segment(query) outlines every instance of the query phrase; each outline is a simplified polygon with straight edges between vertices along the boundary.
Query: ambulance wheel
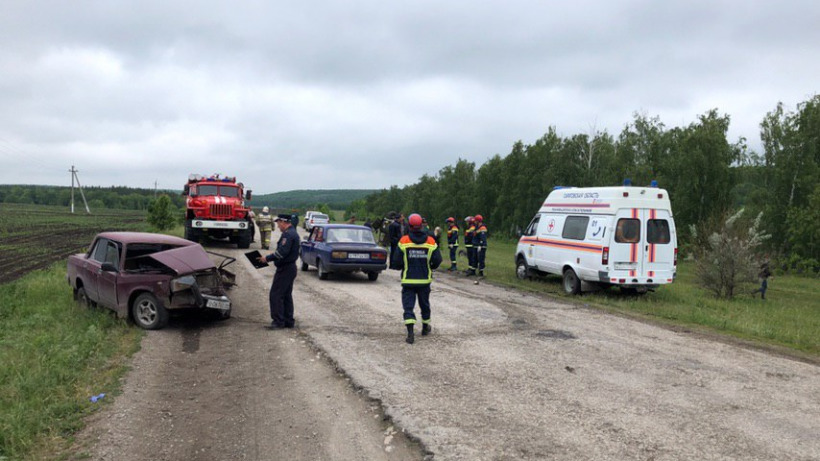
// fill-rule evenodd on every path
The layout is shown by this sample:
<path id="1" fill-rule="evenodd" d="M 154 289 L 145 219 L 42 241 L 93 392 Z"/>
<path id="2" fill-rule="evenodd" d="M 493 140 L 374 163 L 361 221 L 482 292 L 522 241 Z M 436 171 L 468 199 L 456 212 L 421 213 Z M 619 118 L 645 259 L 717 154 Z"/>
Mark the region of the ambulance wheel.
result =
<path id="1" fill-rule="evenodd" d="M 580 280 L 577 276 L 573 269 L 569 268 L 564 271 L 563 276 L 563 287 L 566 294 L 572 295 L 576 295 L 580 293 L 581 289 L 581 285 Z"/>
<path id="2" fill-rule="evenodd" d="M 524 257 L 519 257 L 516 267 L 516 275 L 518 279 L 523 280 L 528 279 L 531 277 L 529 268 Z"/>

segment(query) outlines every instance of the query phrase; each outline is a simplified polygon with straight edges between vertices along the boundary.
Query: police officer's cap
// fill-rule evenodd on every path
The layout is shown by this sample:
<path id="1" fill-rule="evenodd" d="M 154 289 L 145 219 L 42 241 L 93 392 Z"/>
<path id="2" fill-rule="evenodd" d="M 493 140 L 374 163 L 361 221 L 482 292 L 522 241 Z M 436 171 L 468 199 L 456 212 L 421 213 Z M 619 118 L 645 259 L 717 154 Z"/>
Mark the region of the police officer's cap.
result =
<path id="1" fill-rule="evenodd" d="M 276 222 L 280 221 L 287 222 L 291 222 L 291 216 L 287 214 L 278 214 L 276 218 L 273 220 Z"/>

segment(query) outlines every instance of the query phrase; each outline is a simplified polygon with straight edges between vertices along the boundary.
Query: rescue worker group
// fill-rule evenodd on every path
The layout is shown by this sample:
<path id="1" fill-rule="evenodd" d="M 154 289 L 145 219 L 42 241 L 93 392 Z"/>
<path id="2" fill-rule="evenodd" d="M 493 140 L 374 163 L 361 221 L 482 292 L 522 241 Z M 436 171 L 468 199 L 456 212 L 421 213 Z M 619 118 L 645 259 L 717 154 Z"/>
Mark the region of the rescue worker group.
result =
<path id="1" fill-rule="evenodd" d="M 365 225 L 373 229 L 377 226 L 384 236 L 383 244 L 389 244 L 389 268 L 401 271 L 403 319 L 406 329 L 406 342 L 412 345 L 415 341 L 415 326 L 418 320 L 415 313 L 415 306 L 417 302 L 421 312 L 421 336 L 427 336 L 432 332 L 430 298 L 432 274 L 442 263 L 439 239 L 442 229 L 430 230 L 426 219 L 415 213 L 407 217 L 395 212 L 391 212 L 374 227 L 369 220 Z M 294 328 L 292 289 L 296 274 L 296 261 L 299 249 L 299 238 L 294 228 L 298 217 L 289 215 L 270 216 L 268 207 L 264 207 L 261 214 L 255 217 L 260 232 L 262 249 L 270 249 L 272 225 L 277 223 L 282 234 L 274 252 L 267 256 L 260 257 L 260 262 L 274 262 L 276 269 L 270 293 L 270 311 L 272 322 L 268 329 Z M 466 217 L 463 238 L 468 264 L 465 275 L 483 277 L 484 273 L 487 245 L 487 228 L 481 215 Z M 446 219 L 446 237 L 450 263 L 447 272 L 459 272 L 457 261 L 460 229 L 452 216 Z"/>

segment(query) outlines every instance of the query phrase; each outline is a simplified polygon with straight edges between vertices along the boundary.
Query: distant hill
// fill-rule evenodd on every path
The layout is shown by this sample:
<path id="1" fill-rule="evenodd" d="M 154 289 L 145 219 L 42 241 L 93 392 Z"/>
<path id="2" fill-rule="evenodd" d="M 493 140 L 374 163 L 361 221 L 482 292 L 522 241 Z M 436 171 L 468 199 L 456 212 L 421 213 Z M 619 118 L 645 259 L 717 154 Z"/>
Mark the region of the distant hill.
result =
<path id="1" fill-rule="evenodd" d="M 277 208 L 295 208 L 303 211 L 317 204 L 328 204 L 331 209 L 345 209 L 355 200 L 361 199 L 379 190 L 359 189 L 333 189 L 331 190 L 297 190 L 260 195 L 254 195 L 250 203 L 255 207 L 259 207 L 267 205 Z"/>
<path id="2" fill-rule="evenodd" d="M 352 202 L 379 191 L 377 190 L 351 189 L 338 189 L 336 190 L 298 190 L 252 196 L 251 205 L 255 207 L 270 206 L 276 209 L 290 209 L 294 208 L 304 211 L 318 204 L 327 204 L 331 209 L 340 210 L 347 209 Z M 185 207 L 185 199 L 179 191 L 140 189 L 120 186 L 102 187 L 82 187 L 90 208 L 128 209 L 145 210 L 154 197 L 155 193 L 168 194 L 173 204 L 180 209 Z M 68 206 L 70 202 L 71 188 L 64 186 L 23 185 L 0 185 L 0 203 L 11 203 Z M 74 202 L 82 206 L 82 199 L 77 188 Z"/>

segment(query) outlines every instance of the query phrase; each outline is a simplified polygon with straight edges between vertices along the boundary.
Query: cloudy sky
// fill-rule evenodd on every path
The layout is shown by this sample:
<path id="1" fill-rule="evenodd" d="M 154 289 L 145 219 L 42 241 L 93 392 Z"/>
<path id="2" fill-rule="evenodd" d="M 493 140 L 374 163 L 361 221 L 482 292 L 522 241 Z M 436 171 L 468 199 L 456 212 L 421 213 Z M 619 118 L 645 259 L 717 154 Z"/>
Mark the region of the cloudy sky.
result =
<path id="1" fill-rule="evenodd" d="M 83 185 L 180 188 L 190 172 L 234 174 L 257 193 L 309 188 L 379 188 L 409 184 L 465 157 L 479 165 L 495 154 L 507 154 L 515 140 L 532 143 L 553 125 L 563 137 L 595 130 L 618 134 L 636 112 L 659 117 L 667 127 L 688 125 L 712 107 L 731 116 L 730 142 L 744 136 L 752 149 L 760 151 L 759 122 L 781 100 L 789 110 L 820 91 L 820 4 L 816 0 L 771 2 L 674 0 L 486 1 L 233 1 L 0 1 L 0 184 L 70 184 L 69 167 L 75 164 Z"/>

